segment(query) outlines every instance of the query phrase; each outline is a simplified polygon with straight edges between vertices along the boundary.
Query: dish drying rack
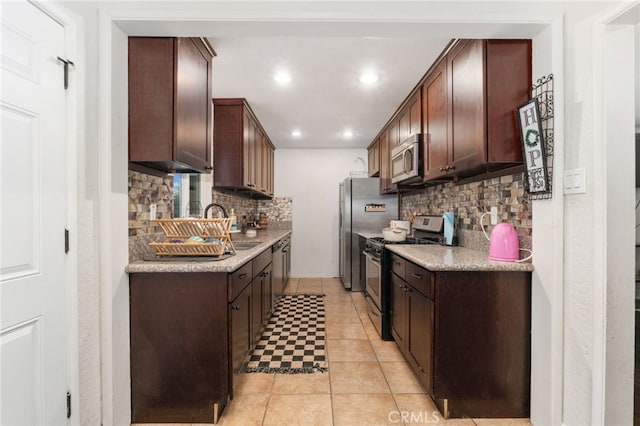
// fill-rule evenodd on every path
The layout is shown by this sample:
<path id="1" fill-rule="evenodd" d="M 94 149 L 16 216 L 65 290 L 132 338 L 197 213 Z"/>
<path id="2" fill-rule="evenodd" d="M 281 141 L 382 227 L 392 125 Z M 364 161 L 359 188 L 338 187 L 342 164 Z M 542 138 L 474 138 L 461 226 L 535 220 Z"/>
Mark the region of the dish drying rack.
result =
<path id="1" fill-rule="evenodd" d="M 159 219 L 155 221 L 161 228 L 165 235 L 165 242 L 152 242 L 148 244 L 156 249 L 156 256 L 222 256 L 228 246 L 231 253 L 236 253 L 229 233 L 231 224 L 231 218 L 191 219 L 182 218 L 184 219 Z M 188 242 L 189 238 L 194 236 L 200 237 L 205 240 L 214 238 L 220 242 Z"/>

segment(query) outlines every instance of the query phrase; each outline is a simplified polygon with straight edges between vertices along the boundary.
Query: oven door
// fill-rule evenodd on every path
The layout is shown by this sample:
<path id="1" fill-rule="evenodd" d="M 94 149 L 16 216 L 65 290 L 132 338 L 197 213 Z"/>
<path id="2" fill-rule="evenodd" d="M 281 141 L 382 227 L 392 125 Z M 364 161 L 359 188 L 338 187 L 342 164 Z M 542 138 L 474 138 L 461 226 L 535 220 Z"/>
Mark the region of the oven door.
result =
<path id="1" fill-rule="evenodd" d="M 381 309 L 381 265 L 380 261 L 374 258 L 371 254 L 364 252 L 366 259 L 365 286 L 366 284 L 365 290 L 367 294 L 379 310 Z"/>

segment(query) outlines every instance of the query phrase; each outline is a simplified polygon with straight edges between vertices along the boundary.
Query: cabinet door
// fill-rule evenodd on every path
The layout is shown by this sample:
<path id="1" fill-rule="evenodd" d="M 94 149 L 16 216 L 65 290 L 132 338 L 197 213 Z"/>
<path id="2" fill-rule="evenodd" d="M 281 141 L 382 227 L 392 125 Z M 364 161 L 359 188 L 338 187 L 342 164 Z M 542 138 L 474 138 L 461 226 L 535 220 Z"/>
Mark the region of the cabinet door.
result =
<path id="1" fill-rule="evenodd" d="M 408 285 L 406 295 L 406 317 L 407 325 L 406 352 L 411 364 L 415 364 L 414 369 L 416 373 L 430 395 L 433 395 L 433 351 L 434 329 L 434 302 L 429 299 L 418 292 Z"/>
<path id="2" fill-rule="evenodd" d="M 398 133 L 398 124 L 396 121 L 395 125 L 390 126 L 382 132 L 379 140 L 380 162 L 380 193 L 394 193 L 397 189 L 397 185 L 392 183 L 391 178 L 391 151 L 394 146 L 392 143 L 397 143 Z"/>
<path id="3" fill-rule="evenodd" d="M 408 102 L 400 113 L 398 135 L 398 143 L 401 143 L 411 136 L 421 132 L 421 101 L 420 90 L 418 90 Z"/>
<path id="4" fill-rule="evenodd" d="M 422 133 L 422 103 L 421 90 L 419 89 L 410 105 L 410 112 L 409 110 L 410 118 L 410 124 L 408 137 L 412 135 Z"/>
<path id="5" fill-rule="evenodd" d="M 392 335 L 398 346 L 404 353 L 406 350 L 406 327 L 407 323 L 406 318 L 406 310 L 405 306 L 406 296 L 406 283 L 392 272 L 391 277 L 391 329 Z"/>
<path id="6" fill-rule="evenodd" d="M 232 370 L 233 374 L 239 373 L 244 359 L 251 347 L 251 307 L 252 287 L 248 286 L 229 304 L 230 308 L 230 320 L 231 354 Z"/>
<path id="7" fill-rule="evenodd" d="M 253 183 L 253 170 L 252 166 L 253 162 L 253 140 L 255 131 L 255 127 L 247 111 L 243 111 L 243 116 L 243 186 L 250 188 Z"/>
<path id="8" fill-rule="evenodd" d="M 382 133 L 379 140 L 380 164 L 380 193 L 386 193 L 388 190 L 390 179 L 390 151 L 388 135 L 388 131 L 384 130 Z"/>
<path id="9" fill-rule="evenodd" d="M 528 100 L 530 96 L 531 78 L 531 40 L 486 40 L 486 73 L 487 149 L 487 162 L 492 163 L 515 163 L 522 162 L 522 151 L 517 123 L 514 114 L 515 108 Z"/>
<path id="10" fill-rule="evenodd" d="M 386 193 L 395 193 L 397 190 L 397 184 L 392 183 L 391 160 L 391 152 L 393 148 L 397 146 L 399 142 L 399 122 L 397 120 L 389 127 L 388 134 L 389 146 L 388 161 L 389 165 L 388 176 L 386 177 L 387 187 Z"/>
<path id="11" fill-rule="evenodd" d="M 205 49 L 200 39 L 182 38 L 176 40 L 177 46 L 177 77 L 174 112 L 176 141 L 175 152 L 176 160 L 182 163 L 191 165 L 200 170 L 211 170 L 211 164 L 211 69 L 211 59 L 204 53 Z"/>
<path id="12" fill-rule="evenodd" d="M 195 38 L 147 37 L 130 37 L 128 62 L 129 100 L 129 161 L 167 172 L 208 172 L 211 168 L 211 72 L 212 53 L 202 40 Z"/>
<path id="13" fill-rule="evenodd" d="M 254 156 L 254 161 L 255 189 L 260 192 L 264 192 L 263 173 L 262 174 L 263 164 L 263 157 L 264 137 L 260 128 L 258 126 L 256 129 L 255 147 Z"/>
<path id="14" fill-rule="evenodd" d="M 272 273 L 272 267 L 270 264 L 261 274 L 262 296 L 262 323 L 265 324 L 269 321 L 273 308 L 273 295 L 272 288 L 273 290 Z"/>
<path id="15" fill-rule="evenodd" d="M 433 71 L 424 83 L 422 94 L 423 99 L 422 105 L 424 133 L 425 133 L 423 156 L 424 171 L 423 176 L 426 180 L 446 174 L 443 169 L 448 163 L 448 116 L 447 63 L 444 59 Z"/>
<path id="16" fill-rule="evenodd" d="M 174 40 L 170 38 L 130 37 L 128 41 L 129 54 L 128 71 L 129 86 L 128 90 L 129 102 L 129 161 L 144 163 L 171 163 L 173 159 L 173 103 L 175 78 L 174 59 Z"/>
<path id="17" fill-rule="evenodd" d="M 450 136 L 451 147 L 450 156 L 450 164 L 453 168 L 452 172 L 471 169 L 486 163 L 486 145 L 485 126 L 486 120 L 484 70 L 484 40 L 465 40 L 456 46 L 447 56 L 451 107 Z"/>
<path id="18" fill-rule="evenodd" d="M 410 105 L 406 105 L 400 113 L 399 120 L 398 131 L 399 135 L 398 138 L 398 142 L 404 141 L 408 138 L 410 131 L 411 124 L 410 121 Z"/>
<path id="19" fill-rule="evenodd" d="M 251 299 L 251 341 L 253 347 L 259 340 L 262 323 L 262 283 L 259 277 L 255 277 L 251 285 L 251 290 L 252 294 Z"/>
<path id="20" fill-rule="evenodd" d="M 259 148 L 258 159 L 257 163 L 258 165 L 256 173 L 260 177 L 258 181 L 258 187 L 260 192 L 267 194 L 268 192 L 268 143 L 266 137 L 261 133 Z"/>
<path id="21" fill-rule="evenodd" d="M 267 152 L 268 156 L 267 161 L 267 191 L 268 195 L 273 196 L 274 194 L 274 154 L 274 149 L 269 143 L 267 146 Z"/>
<path id="22" fill-rule="evenodd" d="M 369 177 L 374 177 L 379 176 L 380 170 L 380 159 L 379 142 L 379 138 L 369 147 L 368 152 L 368 173 Z"/>
<path id="23" fill-rule="evenodd" d="M 400 141 L 399 134 L 399 129 L 400 125 L 399 120 L 394 120 L 389 127 L 388 133 L 389 135 L 389 141 L 390 151 L 391 151 L 398 145 Z"/>

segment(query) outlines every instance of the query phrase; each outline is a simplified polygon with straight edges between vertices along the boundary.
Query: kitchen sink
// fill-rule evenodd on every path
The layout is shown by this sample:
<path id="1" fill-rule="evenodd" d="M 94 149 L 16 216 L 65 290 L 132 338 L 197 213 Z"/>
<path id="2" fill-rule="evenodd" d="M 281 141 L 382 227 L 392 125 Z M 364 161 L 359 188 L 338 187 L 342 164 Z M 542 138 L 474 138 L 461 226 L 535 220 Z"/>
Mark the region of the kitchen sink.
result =
<path id="1" fill-rule="evenodd" d="M 238 242 L 233 242 L 233 246 L 234 246 L 236 250 L 246 250 L 251 249 L 257 246 L 258 245 L 262 244 L 262 241 L 236 241 Z"/>

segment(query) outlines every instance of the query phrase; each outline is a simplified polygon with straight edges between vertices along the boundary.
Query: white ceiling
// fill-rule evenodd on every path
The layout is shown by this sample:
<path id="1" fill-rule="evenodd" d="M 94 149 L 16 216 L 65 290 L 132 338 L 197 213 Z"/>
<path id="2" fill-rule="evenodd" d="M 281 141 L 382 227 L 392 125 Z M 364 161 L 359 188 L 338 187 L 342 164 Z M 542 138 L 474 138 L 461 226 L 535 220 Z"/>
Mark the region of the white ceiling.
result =
<path id="1" fill-rule="evenodd" d="M 366 147 L 419 80 L 448 42 L 448 38 L 312 37 L 246 37 L 240 38 L 214 37 L 209 39 L 218 55 L 214 60 L 213 97 L 242 97 L 246 99 L 277 148 L 347 148 Z M 367 88 L 358 79 L 361 72 L 372 70 L 379 75 L 379 81 Z M 278 85 L 273 78 L 274 74 L 281 69 L 288 70 L 293 79 L 288 85 Z M 342 137 L 342 132 L 348 129 L 354 133 L 351 139 Z M 290 136 L 293 129 L 298 129 L 302 135 L 297 138 Z"/>
<path id="2" fill-rule="evenodd" d="M 481 4 L 466 3 L 467 15 L 478 16 L 481 22 L 460 22 L 446 2 L 438 6 L 448 14 L 438 22 L 420 22 L 408 16 L 428 15 L 438 3 L 402 3 L 402 19 L 366 20 L 360 18 L 367 10 L 360 6 L 346 5 L 342 20 L 328 19 L 321 6 L 309 1 L 306 8 L 318 7 L 313 19 L 286 19 L 290 4 L 281 10 L 265 7 L 261 12 L 256 9 L 261 4 L 251 3 L 251 9 L 242 2 L 231 5 L 247 11 L 222 19 L 207 19 L 205 11 L 197 14 L 187 7 L 182 14 L 172 11 L 160 11 L 166 15 L 173 12 L 174 20 L 134 19 L 120 21 L 118 25 L 129 35 L 202 36 L 210 40 L 217 54 L 213 67 L 213 97 L 245 97 L 277 148 L 366 148 L 446 45 L 453 38 L 532 38 L 544 28 L 544 23 L 515 23 L 501 17 L 490 19 Z M 358 82 L 358 75 L 365 70 L 372 70 L 379 74 L 380 80 L 373 87 L 365 88 Z M 276 85 L 272 77 L 279 69 L 287 69 L 293 77 L 291 83 L 284 87 Z M 388 9 L 369 10 L 371 15 L 393 15 L 393 3 L 380 3 Z M 348 128 L 355 134 L 352 139 L 344 139 L 340 134 Z M 219 15 L 224 15 L 215 3 L 205 3 Z M 291 136 L 292 129 L 299 129 L 303 135 L 296 139 Z M 250 19 L 240 20 L 235 17 L 244 13 L 253 15 Z M 516 5 L 500 2 L 496 7 L 503 9 Z"/>

